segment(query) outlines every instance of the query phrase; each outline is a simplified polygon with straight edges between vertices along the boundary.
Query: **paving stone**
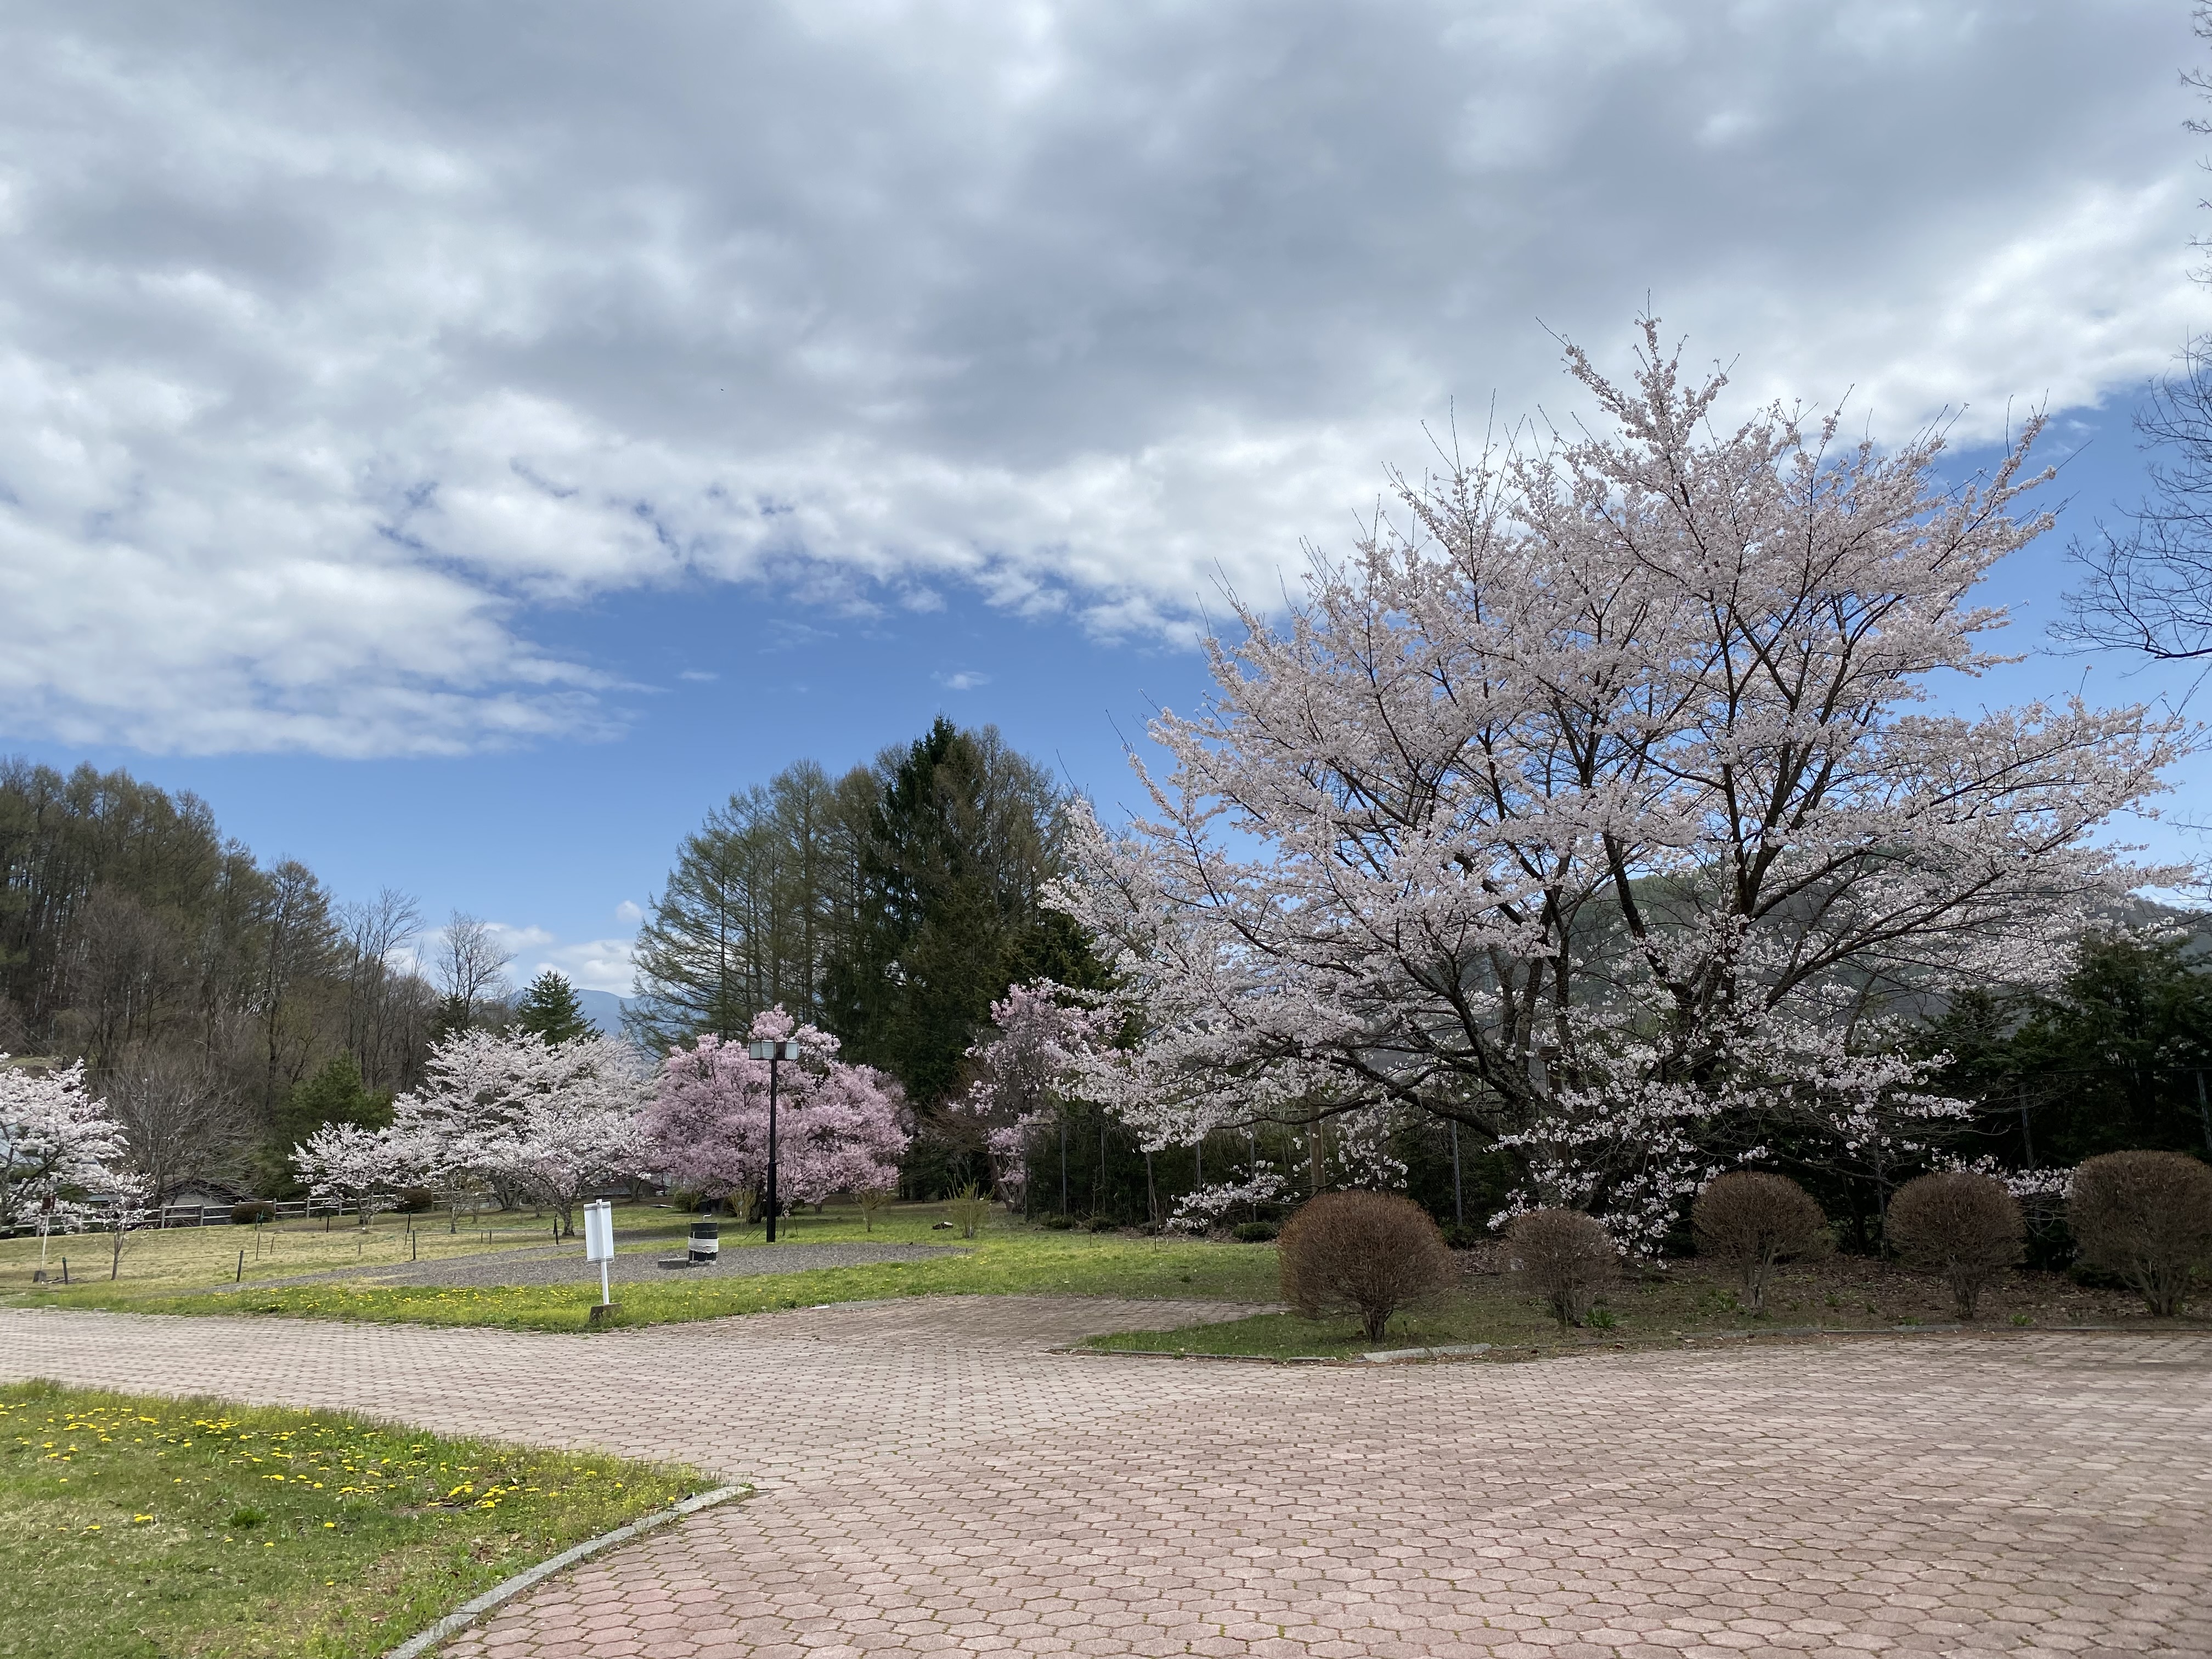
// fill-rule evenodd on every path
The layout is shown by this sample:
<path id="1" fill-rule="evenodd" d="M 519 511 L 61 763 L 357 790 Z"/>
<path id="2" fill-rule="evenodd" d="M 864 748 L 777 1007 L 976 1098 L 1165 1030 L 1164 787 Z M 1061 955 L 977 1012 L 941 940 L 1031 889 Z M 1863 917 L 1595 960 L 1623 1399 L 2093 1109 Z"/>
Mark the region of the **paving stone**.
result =
<path id="1" fill-rule="evenodd" d="M 1284 1369 L 1057 1355 L 1044 1351 L 1088 1332 L 1175 1323 L 1199 1309 L 1060 1298 L 915 1298 L 584 1337 L 300 1322 L 186 1320 L 37 1310 L 0 1311 L 0 1376 L 370 1411 L 437 1429 L 686 1462 L 761 1486 L 760 1496 L 655 1533 L 529 1593 L 448 1645 L 465 1659 L 805 1659 L 965 1653 L 1387 1659 L 1398 1655 L 1633 1658 L 1754 1653 L 2212 1654 L 2212 1334 L 1963 1337 L 1597 1356 L 1540 1364 Z"/>

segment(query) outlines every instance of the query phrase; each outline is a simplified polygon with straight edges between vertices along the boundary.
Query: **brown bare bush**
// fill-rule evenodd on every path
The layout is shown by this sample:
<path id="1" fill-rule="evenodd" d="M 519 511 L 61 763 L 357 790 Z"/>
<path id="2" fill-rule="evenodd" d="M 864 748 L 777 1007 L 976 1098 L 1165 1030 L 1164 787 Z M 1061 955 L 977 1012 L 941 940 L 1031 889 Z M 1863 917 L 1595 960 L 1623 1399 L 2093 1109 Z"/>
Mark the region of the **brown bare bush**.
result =
<path id="1" fill-rule="evenodd" d="M 2076 1169 L 2069 1188 L 2068 1220 L 2087 1263 L 2113 1273 L 2142 1296 L 2150 1314 L 2166 1318 L 2180 1312 L 2197 1271 L 2212 1263 L 2212 1168 L 2183 1153 L 2153 1151 L 2126 1151 L 2091 1158 Z"/>
<path id="2" fill-rule="evenodd" d="M 1357 1312 L 1366 1340 L 1381 1340 L 1389 1320 L 1401 1306 L 1449 1285 L 1456 1276 L 1454 1260 L 1436 1224 L 1420 1207 L 1400 1195 L 1349 1191 L 1320 1194 L 1298 1208 L 1282 1230 L 1278 1249 L 1283 1298 L 1302 1316 L 1311 1319 L 1340 1309 Z"/>
<path id="3" fill-rule="evenodd" d="M 1619 1247 L 1601 1224 L 1585 1213 L 1560 1208 L 1529 1212 L 1515 1218 L 1507 1230 L 1506 1240 L 1513 1269 L 1528 1290 L 1547 1304 L 1563 1327 L 1586 1323 L 1599 1293 L 1619 1280 L 1621 1261 Z"/>
<path id="4" fill-rule="evenodd" d="M 1818 1203 L 1796 1182 L 1778 1174 L 1740 1170 L 1722 1175 L 1706 1185 L 1693 1202 L 1691 1219 L 1699 1255 L 1732 1268 L 1740 1277 L 1750 1311 L 1763 1313 L 1765 1287 L 1772 1269 L 1779 1261 L 1820 1257 L 1833 1250 L 1833 1237 Z"/>
<path id="5" fill-rule="evenodd" d="M 1887 1236 L 1907 1266 L 1943 1279 L 1952 1291 L 1960 1319 L 1974 1320 L 1979 1295 L 1999 1271 L 2022 1260 L 2026 1227 L 2019 1202 L 2003 1183 L 1991 1176 L 1964 1171 L 1948 1171 L 1920 1176 L 1901 1187 L 1887 1208 Z"/>

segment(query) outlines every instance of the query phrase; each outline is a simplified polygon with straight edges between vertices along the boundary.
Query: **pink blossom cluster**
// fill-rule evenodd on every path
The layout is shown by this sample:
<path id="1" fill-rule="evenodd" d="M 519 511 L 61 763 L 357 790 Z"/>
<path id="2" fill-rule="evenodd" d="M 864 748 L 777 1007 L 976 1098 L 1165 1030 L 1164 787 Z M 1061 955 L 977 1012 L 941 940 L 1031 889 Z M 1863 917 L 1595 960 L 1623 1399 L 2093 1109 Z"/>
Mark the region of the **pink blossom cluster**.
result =
<path id="1" fill-rule="evenodd" d="M 811 1025 L 798 1025 L 780 1006 L 757 1016 L 750 1032 L 753 1039 L 796 1038 L 802 1058 L 781 1063 L 777 1081 L 777 1172 L 779 1200 L 817 1203 L 835 1194 L 892 1188 L 909 1138 L 903 1098 L 896 1083 L 873 1067 L 840 1061 L 838 1039 Z M 768 1157 L 769 1062 L 750 1058 L 745 1043 L 707 1036 L 672 1050 L 661 1066 L 641 1124 L 656 1166 L 675 1186 L 714 1198 L 764 1193 Z"/>
<path id="2" fill-rule="evenodd" d="M 1083 1006 L 1075 994 L 1046 981 L 1012 987 L 991 1009 L 992 1033 L 967 1051 L 976 1072 L 969 1089 L 947 1104 L 945 1114 L 951 1125 L 969 1127 L 979 1134 L 989 1158 L 994 1187 L 1006 1203 L 1018 1206 L 1030 1176 L 1030 1164 L 1044 1127 L 1066 1109 L 1079 1060 L 1103 1043 L 1115 1018 L 1111 1012 Z"/>

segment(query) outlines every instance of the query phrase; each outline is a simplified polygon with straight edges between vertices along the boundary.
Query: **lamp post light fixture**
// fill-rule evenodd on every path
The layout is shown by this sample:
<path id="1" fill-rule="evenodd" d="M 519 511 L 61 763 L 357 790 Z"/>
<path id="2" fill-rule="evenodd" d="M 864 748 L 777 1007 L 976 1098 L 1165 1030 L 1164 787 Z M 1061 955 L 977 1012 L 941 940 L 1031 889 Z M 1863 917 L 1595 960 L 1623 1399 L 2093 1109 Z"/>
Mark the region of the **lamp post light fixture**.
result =
<path id="1" fill-rule="evenodd" d="M 792 1039 L 767 1039 L 752 1041 L 748 1047 L 750 1058 L 767 1060 L 770 1068 L 766 1205 L 766 1243 L 775 1243 L 779 1207 L 777 1182 L 777 1092 L 779 1065 L 785 1060 L 796 1061 L 800 1058 L 799 1044 Z"/>

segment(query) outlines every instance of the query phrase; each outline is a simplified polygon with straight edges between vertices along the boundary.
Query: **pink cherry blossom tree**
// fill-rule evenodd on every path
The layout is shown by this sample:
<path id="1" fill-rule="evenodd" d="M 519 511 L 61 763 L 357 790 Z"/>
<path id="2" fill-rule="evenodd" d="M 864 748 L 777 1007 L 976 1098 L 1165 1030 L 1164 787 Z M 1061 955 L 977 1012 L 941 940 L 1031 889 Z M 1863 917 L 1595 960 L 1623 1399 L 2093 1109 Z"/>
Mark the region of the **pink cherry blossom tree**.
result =
<path id="1" fill-rule="evenodd" d="M 894 1183 L 909 1138 L 902 1096 L 895 1082 L 872 1067 L 840 1061 L 838 1039 L 811 1025 L 799 1025 L 780 1006 L 757 1015 L 751 1028 L 752 1039 L 796 1038 L 803 1058 L 781 1063 L 777 1088 L 779 1199 L 817 1203 L 834 1194 L 885 1188 Z M 662 1066 L 643 1127 L 658 1165 L 674 1183 L 711 1198 L 741 1197 L 749 1211 L 766 1187 L 769 1062 L 750 1059 L 744 1044 L 707 1036 L 671 1051 Z"/>
<path id="2" fill-rule="evenodd" d="M 977 1068 L 969 1090 L 946 1104 L 945 1117 L 954 1125 L 973 1130 L 987 1152 L 997 1190 L 1009 1206 L 1019 1206 L 1048 1133 L 1056 1124 L 1064 1146 L 1069 1094 L 1077 1060 L 1106 1041 L 1115 1016 L 1111 1012 L 1078 1005 L 1073 994 L 1047 982 L 1012 987 L 991 1009 L 992 1033 L 967 1052 Z"/>
<path id="3" fill-rule="evenodd" d="M 1111 1002 L 1139 1040 L 1085 1058 L 1082 1089 L 1152 1135 L 1358 1111 L 1385 1102 L 1454 1121 L 1523 1158 L 1528 1202 L 1575 1202 L 1603 1214 L 1623 1242 L 1648 1247 L 1712 1167 L 1754 1148 L 1778 1118 L 1827 1115 L 1849 1133 L 1867 1092 L 1838 1073 L 1863 1065 L 1897 1079 L 1901 1019 L 1954 986 L 2047 979 L 2086 915 L 2160 873 L 2134 865 L 2106 830 L 2157 793 L 2185 736 L 2143 710 L 2067 703 L 1962 713 L 1929 702 L 2000 660 L 1980 642 L 2004 617 L 1974 598 L 1990 566 L 2049 527 L 2021 510 L 2035 422 L 1990 476 L 1956 488 L 1937 477 L 1940 432 L 1886 452 L 1778 404 L 1717 426 L 1724 378 L 1686 379 L 1648 323 L 1636 374 L 1617 386 L 1571 347 L 1568 369 L 1596 411 L 1591 428 L 1494 447 L 1414 483 L 1341 564 L 1318 561 L 1285 624 L 1237 603 L 1235 635 L 1211 644 L 1217 694 L 1200 715 L 1152 723 L 1170 769 L 1139 774 L 1150 804 L 1118 833 L 1077 811 L 1077 871 L 1055 897 L 1114 954 Z"/>

